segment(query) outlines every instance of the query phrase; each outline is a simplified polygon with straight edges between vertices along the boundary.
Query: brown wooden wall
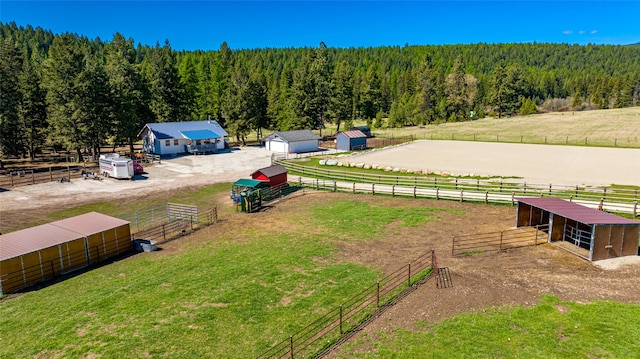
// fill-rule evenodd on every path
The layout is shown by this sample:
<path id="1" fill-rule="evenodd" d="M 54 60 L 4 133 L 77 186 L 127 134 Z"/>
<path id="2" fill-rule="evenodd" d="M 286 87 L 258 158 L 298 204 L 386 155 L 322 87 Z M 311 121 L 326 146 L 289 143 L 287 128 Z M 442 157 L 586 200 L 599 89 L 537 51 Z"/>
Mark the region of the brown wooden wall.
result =
<path id="1" fill-rule="evenodd" d="M 129 224 L 121 226 L 88 236 L 75 239 L 71 241 L 5 260 L 0 263 L 0 277 L 2 281 L 1 294 L 10 293 L 20 289 L 90 265 L 111 257 L 130 251 L 132 247 Z"/>
<path id="2" fill-rule="evenodd" d="M 640 231 L 640 225 L 636 226 L 608 225 L 598 225 L 596 227 L 592 261 L 631 255 L 636 255 L 638 251 L 638 235 Z"/>

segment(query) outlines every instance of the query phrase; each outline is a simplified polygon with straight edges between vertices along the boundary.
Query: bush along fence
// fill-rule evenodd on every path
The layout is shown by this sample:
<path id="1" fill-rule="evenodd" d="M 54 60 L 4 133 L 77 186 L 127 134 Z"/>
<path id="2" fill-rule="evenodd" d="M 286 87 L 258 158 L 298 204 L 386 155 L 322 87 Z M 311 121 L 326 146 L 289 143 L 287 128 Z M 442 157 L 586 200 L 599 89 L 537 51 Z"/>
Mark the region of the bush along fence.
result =
<path id="1" fill-rule="evenodd" d="M 430 252 L 420 256 L 413 261 L 385 277 L 344 302 L 326 314 L 272 347 L 256 358 L 297 358 L 318 357 L 328 353 L 362 326 L 374 319 L 399 299 L 404 297 L 438 273 L 436 255 L 434 249 Z"/>
<path id="2" fill-rule="evenodd" d="M 533 227 L 524 227 L 496 232 L 482 233 L 464 236 L 454 236 L 452 240 L 452 256 L 458 256 L 493 251 L 500 251 L 528 246 L 533 246 L 547 242 L 547 237 L 548 225 L 541 225 Z"/>
<path id="3" fill-rule="evenodd" d="M 363 172 L 347 171 L 306 166 L 287 161 L 274 161 L 288 168 L 290 174 L 296 174 L 300 176 L 297 181 L 299 186 L 325 190 L 356 193 L 380 194 L 426 198 L 488 203 L 499 203 L 515 205 L 517 197 L 555 197 L 611 212 L 630 214 L 635 217 L 640 215 L 638 203 L 640 199 L 640 190 L 636 188 L 614 187 L 587 187 L 546 184 L 537 184 L 513 182 L 496 179 L 443 178 L 398 174 L 374 174 Z"/>

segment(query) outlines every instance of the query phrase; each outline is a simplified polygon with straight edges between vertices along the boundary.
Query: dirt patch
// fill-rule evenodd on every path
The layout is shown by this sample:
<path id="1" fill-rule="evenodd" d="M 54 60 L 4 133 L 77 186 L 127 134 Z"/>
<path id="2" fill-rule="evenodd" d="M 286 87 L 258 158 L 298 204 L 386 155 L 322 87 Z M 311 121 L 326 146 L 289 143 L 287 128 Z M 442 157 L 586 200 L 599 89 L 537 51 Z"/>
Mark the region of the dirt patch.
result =
<path id="1" fill-rule="evenodd" d="M 215 236 L 222 238 L 238 228 L 257 225 L 279 228 L 283 214 L 299 213 L 310 203 L 324 203 L 337 199 L 366 202 L 376 206 L 423 207 L 444 209 L 432 213 L 440 219 L 414 228 L 403 228 L 380 239 L 358 238 L 337 243 L 340 249 L 335 255 L 335 259 L 378 268 L 384 273 L 391 273 L 420 255 L 435 249 L 441 266 L 450 268 L 453 288 L 437 289 L 432 281 L 424 285 L 384 313 L 352 340 L 358 340 L 362 334 L 372 336 L 380 330 L 399 328 L 417 330 L 416 322 L 433 323 L 464 312 L 481 311 L 493 306 L 535 305 L 542 295 L 554 295 L 564 301 L 587 302 L 595 300 L 609 300 L 640 303 L 640 264 L 632 263 L 611 269 L 601 268 L 548 244 L 512 250 L 457 257 L 451 256 L 451 240 L 454 235 L 466 235 L 481 232 L 493 232 L 513 227 L 515 219 L 515 207 L 497 206 L 442 201 L 306 191 L 274 204 L 265 211 L 249 215 L 233 212 L 229 199 L 222 195 L 219 202 L 220 223 L 178 240 L 166 243 L 159 255 L 167 255 L 193 246 Z M 248 153 L 247 157 L 218 155 L 178 158 L 147 169 L 148 173 L 145 177 L 131 181 L 76 181 L 64 184 L 54 183 L 17 188 L 0 193 L 0 228 L 44 215 L 54 209 L 60 209 L 80 204 L 119 198 L 125 206 L 139 196 L 147 197 L 168 198 L 178 189 L 201 186 L 248 177 L 254 170 L 270 165 L 270 153 L 258 148 L 240 150 L 235 153 Z M 38 357 L 47 356 L 52 353 L 42 353 Z"/>

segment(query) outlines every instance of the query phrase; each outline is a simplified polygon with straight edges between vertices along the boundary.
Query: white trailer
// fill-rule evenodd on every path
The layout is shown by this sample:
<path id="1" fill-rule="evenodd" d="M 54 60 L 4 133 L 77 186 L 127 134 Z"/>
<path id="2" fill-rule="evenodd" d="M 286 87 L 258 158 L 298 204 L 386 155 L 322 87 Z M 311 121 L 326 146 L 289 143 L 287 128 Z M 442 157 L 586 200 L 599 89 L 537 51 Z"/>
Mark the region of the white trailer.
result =
<path id="1" fill-rule="evenodd" d="M 111 177 L 119 179 L 127 178 L 131 180 L 134 175 L 133 160 L 129 158 L 121 157 L 118 154 L 112 153 L 110 154 L 106 154 L 100 155 L 99 164 L 101 174 L 106 177 Z"/>

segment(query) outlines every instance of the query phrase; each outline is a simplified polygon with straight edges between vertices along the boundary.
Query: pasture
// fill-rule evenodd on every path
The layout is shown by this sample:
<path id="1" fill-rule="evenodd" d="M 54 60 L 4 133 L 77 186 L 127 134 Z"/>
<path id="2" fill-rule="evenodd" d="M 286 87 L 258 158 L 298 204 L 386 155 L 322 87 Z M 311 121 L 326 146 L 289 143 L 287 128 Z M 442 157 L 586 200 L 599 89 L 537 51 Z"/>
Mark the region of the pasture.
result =
<path id="1" fill-rule="evenodd" d="M 312 192 L 282 201 L 267 210 L 250 215 L 234 212 L 221 186 L 216 190 L 202 190 L 202 201 L 219 204 L 220 223 L 163 245 L 161 251 L 136 255 L 46 287 L 3 300 L 0 304 L 1 358 L 116 357 L 192 358 L 203 357 L 252 358 L 301 328 L 384 275 L 404 265 L 418 255 L 436 249 L 441 265 L 451 267 L 454 288 L 438 289 L 428 283 L 394 306 L 343 348 L 329 355 L 341 357 L 387 357 L 395 352 L 404 357 L 431 353 L 416 341 L 402 349 L 397 343 L 424 334 L 425 325 L 444 336 L 452 324 L 447 318 L 466 329 L 464 349 L 480 358 L 503 352 L 505 358 L 510 351 L 496 351 L 496 345 L 475 340 L 472 333 L 492 330 L 495 322 L 506 321 L 527 331 L 558 331 L 580 343 L 581 353 L 624 358 L 630 347 L 605 347 L 598 341 L 582 342 L 577 331 L 562 331 L 568 320 L 581 327 L 593 322 L 580 305 L 564 304 L 574 313 L 543 328 L 531 327 L 537 318 L 537 311 L 548 311 L 548 299 L 535 306 L 545 293 L 564 301 L 610 300 L 636 304 L 597 303 L 605 309 L 595 321 L 625 330 L 625 338 L 640 334 L 640 330 L 632 323 L 639 310 L 636 287 L 640 286 L 637 266 L 605 272 L 547 245 L 502 253 L 459 258 L 449 256 L 451 235 L 473 233 L 512 226 L 514 208 L 451 202 Z M 514 335 L 519 344 L 537 349 L 532 357 L 552 357 L 555 352 L 537 336 Z M 433 352 L 436 356 L 459 357 L 460 346 L 452 345 Z M 454 317 L 458 314 L 483 311 L 488 308 L 497 308 L 479 316 Z M 594 282 L 610 284 L 591 286 Z M 106 210 L 118 207 L 103 205 Z"/>
<path id="2" fill-rule="evenodd" d="M 393 137 L 412 135 L 417 139 L 460 140 L 467 141 L 499 142 L 588 146 L 640 148 L 640 107 L 628 107 L 630 108 L 597 110 L 573 112 L 556 112 L 506 118 L 493 118 L 489 117 L 473 121 L 440 124 L 424 126 L 414 126 L 403 128 L 393 128 L 373 129 L 376 136 Z"/>

